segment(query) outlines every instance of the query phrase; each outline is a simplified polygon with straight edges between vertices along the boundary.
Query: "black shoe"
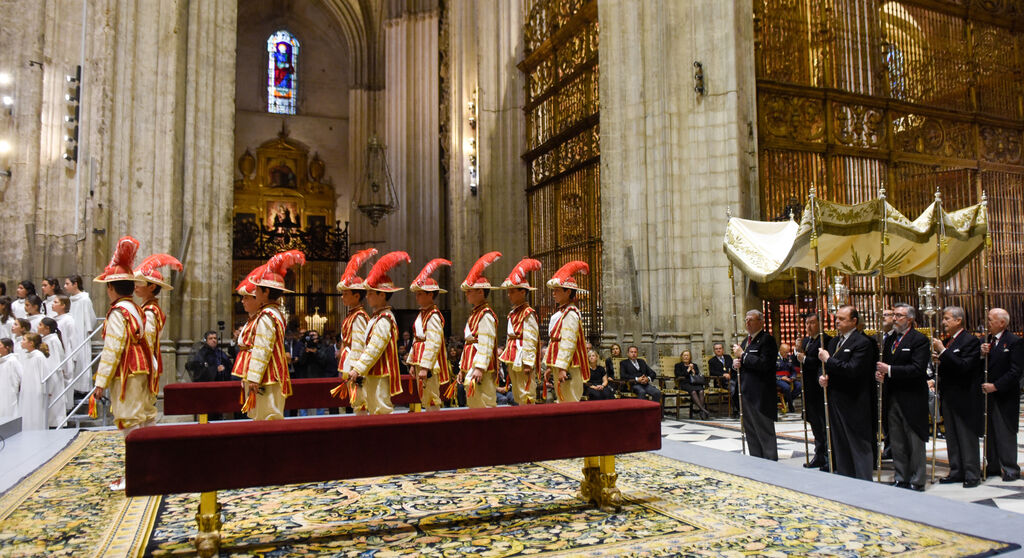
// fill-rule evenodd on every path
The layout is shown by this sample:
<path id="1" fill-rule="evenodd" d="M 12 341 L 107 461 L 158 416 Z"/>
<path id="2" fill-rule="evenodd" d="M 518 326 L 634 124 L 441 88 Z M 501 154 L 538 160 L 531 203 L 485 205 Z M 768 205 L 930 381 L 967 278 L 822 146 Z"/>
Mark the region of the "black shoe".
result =
<path id="1" fill-rule="evenodd" d="M 895 481 L 890 485 L 899 488 L 910 488 L 910 484 L 908 482 L 902 481 Z"/>
<path id="2" fill-rule="evenodd" d="M 823 460 L 812 459 L 810 462 L 803 464 L 803 468 L 818 468 L 825 464 Z"/>
<path id="3" fill-rule="evenodd" d="M 819 469 L 820 471 L 825 472 L 830 472 L 828 464 L 827 463 L 825 464 L 820 466 Z"/>
<path id="4" fill-rule="evenodd" d="M 886 447 L 883 451 L 881 456 L 882 460 L 892 460 L 892 454 L 891 449 L 890 447 Z"/>
<path id="5" fill-rule="evenodd" d="M 1019 480 L 1020 480 L 1021 476 L 1018 472 L 1017 474 L 1003 474 L 1001 479 L 1005 482 L 1013 482 Z"/>
<path id="6" fill-rule="evenodd" d="M 710 415 L 711 414 L 706 411 L 701 411 L 700 414 L 701 420 L 702 420 L 706 421 L 710 419 Z"/>
<path id="7" fill-rule="evenodd" d="M 973 488 L 979 486 L 980 482 L 980 479 L 973 479 L 975 480 L 965 481 L 963 483 L 963 487 L 966 488 Z"/>
<path id="8" fill-rule="evenodd" d="M 950 476 L 946 476 L 941 478 L 938 480 L 939 484 L 948 484 L 959 483 L 964 482 L 962 478 L 959 478 Z"/>
<path id="9" fill-rule="evenodd" d="M 924 492 L 925 490 L 925 485 L 911 484 L 907 487 L 912 490 L 920 492 Z"/>

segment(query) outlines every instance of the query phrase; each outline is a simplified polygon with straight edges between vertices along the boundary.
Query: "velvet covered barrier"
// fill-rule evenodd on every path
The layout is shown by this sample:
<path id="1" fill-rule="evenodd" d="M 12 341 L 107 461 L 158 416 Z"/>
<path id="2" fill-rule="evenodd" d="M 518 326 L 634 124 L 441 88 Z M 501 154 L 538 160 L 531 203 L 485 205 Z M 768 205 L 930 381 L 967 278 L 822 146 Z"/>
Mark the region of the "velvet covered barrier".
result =
<path id="1" fill-rule="evenodd" d="M 454 469 L 655 450 L 661 447 L 661 405 L 648 401 L 626 399 L 618 400 L 367 416 L 337 416 L 273 421 L 154 426 L 135 430 L 126 437 L 125 463 L 126 495 L 133 496 L 199 492 Z"/>

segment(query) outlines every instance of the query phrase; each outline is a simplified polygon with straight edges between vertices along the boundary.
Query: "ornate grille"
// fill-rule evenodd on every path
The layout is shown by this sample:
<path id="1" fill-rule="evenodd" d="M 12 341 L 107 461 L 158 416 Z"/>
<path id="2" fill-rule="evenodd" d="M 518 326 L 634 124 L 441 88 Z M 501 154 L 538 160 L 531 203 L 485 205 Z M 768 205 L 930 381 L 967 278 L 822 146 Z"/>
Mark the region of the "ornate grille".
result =
<path id="1" fill-rule="evenodd" d="M 824 199 L 853 204 L 875 198 L 879 186 L 885 183 L 890 203 L 912 218 L 932 201 L 937 186 L 946 208 L 955 209 L 979 202 L 982 190 L 988 194 L 990 228 L 993 234 L 991 304 L 1009 309 L 1014 329 L 1024 321 L 1023 265 L 1024 215 L 1020 193 L 1024 191 L 1024 160 L 1021 146 L 1024 127 L 1024 87 L 1022 58 L 1024 13 L 1018 3 L 975 0 L 754 0 L 761 213 L 762 220 L 777 217 L 792 197 L 804 201 L 813 182 Z M 967 312 L 970 329 L 984 323 L 979 259 L 944 284 L 943 304 L 961 304 Z M 774 310 L 773 323 L 782 331 L 793 331 L 792 287 L 764 288 L 779 295 L 765 307 Z M 887 301 L 916 301 L 915 292 L 922 280 L 902 278 L 886 281 Z M 852 278 L 848 283 L 859 308 L 873 309 L 875 288 L 871 278 Z M 787 295 L 789 311 L 781 311 Z"/>
<path id="2" fill-rule="evenodd" d="M 526 58 L 517 66 L 526 76 L 526 151 L 522 156 L 528 167 L 527 194 L 530 256 L 541 260 L 548 275 L 570 260 L 584 260 L 590 265 L 590 274 L 581 278 L 581 285 L 590 291 L 577 301 L 583 315 L 585 332 L 595 342 L 602 330 L 600 289 L 601 263 L 600 177 L 598 69 L 598 24 L 596 0 L 539 0 L 531 6 L 524 29 Z M 550 315 L 550 298 L 533 301 L 542 308 L 542 315 Z"/>

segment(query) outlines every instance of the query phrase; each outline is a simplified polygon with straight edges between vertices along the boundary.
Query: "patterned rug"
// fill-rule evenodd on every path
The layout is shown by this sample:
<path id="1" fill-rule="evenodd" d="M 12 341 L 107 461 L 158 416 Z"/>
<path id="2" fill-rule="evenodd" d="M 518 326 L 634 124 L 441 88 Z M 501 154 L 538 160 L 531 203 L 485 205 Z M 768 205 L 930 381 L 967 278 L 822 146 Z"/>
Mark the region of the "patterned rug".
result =
<path id="1" fill-rule="evenodd" d="M 581 460 L 574 460 L 221 492 L 219 500 L 224 508 L 223 555 L 240 556 L 516 556 L 621 555 L 770 556 L 817 554 L 835 556 L 978 556 L 1013 550 L 1015 546 L 968 536 L 856 508 L 644 452 L 619 457 L 619 485 L 628 501 L 620 513 L 607 514 L 585 505 L 574 497 L 579 484 Z M 0 498 L 0 555 L 191 555 L 197 495 L 126 499 L 104 487 L 121 465 L 122 442 L 116 433 L 82 433 L 63 453 Z"/>

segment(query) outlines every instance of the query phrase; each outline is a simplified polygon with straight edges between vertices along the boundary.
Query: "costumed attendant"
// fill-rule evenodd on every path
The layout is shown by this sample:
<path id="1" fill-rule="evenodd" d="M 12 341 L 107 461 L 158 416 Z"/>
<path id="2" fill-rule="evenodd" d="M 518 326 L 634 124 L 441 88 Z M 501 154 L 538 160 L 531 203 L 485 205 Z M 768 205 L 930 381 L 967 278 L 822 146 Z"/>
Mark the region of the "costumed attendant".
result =
<path id="1" fill-rule="evenodd" d="M 70 301 L 68 296 L 62 294 L 56 296 L 53 306 L 53 318 L 56 322 L 64 342 L 65 354 L 72 351 L 82 343 L 82 339 L 77 328 L 76 320 L 68 312 Z M 75 378 L 77 371 L 81 369 L 79 365 L 83 352 L 79 350 L 66 365 L 64 369 L 65 385 L 72 382 Z M 67 410 L 71 410 L 74 403 L 74 397 L 73 390 L 68 390 L 65 394 L 65 406 Z"/>
<path id="2" fill-rule="evenodd" d="M 302 251 L 292 250 L 276 254 L 260 269 L 254 270 L 247 279 L 252 286 L 250 294 L 243 294 L 243 304 L 247 309 L 254 308 L 252 317 L 240 335 L 239 343 L 243 348 L 232 374 L 242 378 L 242 411 L 255 420 L 278 420 L 284 417 L 285 399 L 292 394 L 287 355 L 284 348 L 285 317 L 278 302 L 282 294 L 294 292 L 285 288 L 284 277 L 293 265 L 306 263 Z"/>
<path id="3" fill-rule="evenodd" d="M 353 363 L 359 360 L 364 347 L 369 317 L 363 306 L 366 296 L 366 289 L 362 278 L 356 275 L 360 267 L 370 258 L 379 253 L 375 248 L 369 248 L 358 252 L 351 257 L 336 287 L 342 294 L 342 300 L 348 310 L 347 314 L 341 325 L 341 337 L 342 347 L 338 355 L 338 368 L 341 384 L 332 390 L 331 394 L 343 399 L 347 397 L 350 406 L 358 416 L 367 414 L 365 390 L 360 390 L 355 377 L 349 375 Z"/>
<path id="4" fill-rule="evenodd" d="M 460 363 L 460 376 L 465 386 L 467 406 L 471 408 L 497 407 L 496 388 L 497 356 L 496 346 L 497 328 L 496 316 L 486 300 L 492 287 L 487 278 L 482 275 L 485 268 L 501 257 L 500 252 L 493 251 L 484 255 L 477 260 L 460 287 L 465 293 L 466 299 L 473 307 L 464 330 L 464 348 Z"/>
<path id="5" fill-rule="evenodd" d="M 535 394 L 531 380 L 539 367 L 540 360 L 539 341 L 539 315 L 527 302 L 529 291 L 537 290 L 527 282 L 527 273 L 541 269 L 541 262 L 535 259 L 525 258 L 518 263 L 500 287 L 505 289 L 512 308 L 508 315 L 507 340 L 499 359 L 507 365 L 513 398 L 518 405 L 534 404 Z"/>
<path id="6" fill-rule="evenodd" d="M 150 388 L 150 375 L 152 371 L 152 357 L 143 338 L 144 326 L 142 311 L 131 298 L 136 284 L 132 266 L 140 243 L 129 235 L 119 239 L 111 260 L 102 273 L 93 281 L 106 284 L 107 295 L 111 305 L 107 313 L 102 333 L 104 342 L 96 374 L 93 400 L 102 398 L 109 387 L 111 394 L 111 411 L 116 425 L 125 436 L 134 429 L 154 424 L 157 416 Z M 123 476 L 109 485 L 112 490 L 124 490 L 124 481 Z M 95 403 L 90 402 L 90 413 Z"/>
<path id="7" fill-rule="evenodd" d="M 50 393 L 56 393 L 55 378 L 52 377 L 43 384 L 48 372 L 46 361 L 48 353 L 48 348 L 42 341 L 42 337 L 35 333 L 28 333 L 22 338 L 21 345 L 24 355 L 21 362 L 23 369 L 21 388 L 19 396 L 19 410 L 22 417 L 22 430 L 47 430 L 47 406 Z"/>
<path id="8" fill-rule="evenodd" d="M 0 338 L 0 417 L 15 417 L 20 416 L 19 399 L 23 374 L 23 367 L 21 361 L 14 353 L 14 343 L 9 337 Z"/>
<path id="9" fill-rule="evenodd" d="M 560 268 L 546 284 L 551 289 L 556 306 L 556 310 L 549 319 L 549 342 L 544 361 L 552 372 L 555 392 L 558 402 L 577 402 L 582 396 L 584 383 L 590 380 L 590 369 L 580 311 L 575 305 L 577 294 L 588 292 L 580 288 L 573 276 L 576 272 L 589 273 L 589 265 L 581 261 L 570 261 Z"/>
<path id="10" fill-rule="evenodd" d="M 414 343 L 406 362 L 419 381 L 421 406 L 429 411 L 439 411 L 442 404 L 440 386 L 450 382 L 450 367 L 444 341 L 444 319 L 436 304 L 437 295 L 446 293 L 430 275 L 442 265 L 450 266 L 451 262 L 445 259 L 438 258 L 430 261 L 422 270 L 410 286 L 410 290 L 415 293 L 417 303 L 420 309 L 414 324 Z M 454 388 L 453 382 L 449 387 Z"/>
<path id="11" fill-rule="evenodd" d="M 88 292 L 82 290 L 84 286 L 82 277 L 78 275 L 71 275 L 65 279 L 64 290 L 71 300 L 71 305 L 69 311 L 75 319 L 83 340 L 87 338 L 95 329 L 97 320 L 93 303 Z M 91 389 L 93 380 L 91 371 L 77 376 L 87 368 L 93 360 L 92 347 L 92 342 L 85 345 L 79 353 L 80 359 L 76 371 L 77 380 L 74 387 L 74 392 L 84 394 Z"/>
<path id="12" fill-rule="evenodd" d="M 407 253 L 398 251 L 386 254 L 377 261 L 369 272 L 365 281 L 367 301 L 374 311 L 368 326 L 363 350 L 358 361 L 353 362 L 350 372 L 350 381 L 356 381 L 360 377 L 364 378 L 363 384 L 366 400 L 366 406 L 368 414 L 390 414 L 393 410 L 391 397 L 402 392 L 397 342 L 398 336 L 398 326 L 391 307 L 387 304 L 393 293 L 403 289 L 396 287 L 387 273 L 401 262 L 410 263 L 411 259 Z"/>
<path id="13" fill-rule="evenodd" d="M 163 277 L 158 268 L 168 266 L 180 272 L 184 269 L 182 265 L 176 258 L 167 254 L 154 254 L 147 257 L 134 271 L 137 282 L 134 293 L 142 302 L 141 306 L 144 318 L 144 339 L 149 349 L 153 359 L 153 372 L 150 376 L 150 388 L 154 402 L 160 386 L 160 377 L 163 371 L 162 358 L 160 350 L 160 338 L 162 331 L 166 324 L 166 315 L 162 310 L 157 299 L 163 288 L 173 290 L 172 286 L 165 282 Z"/>
<path id="14" fill-rule="evenodd" d="M 57 371 L 58 365 L 64 360 L 65 352 L 63 337 L 55 320 L 47 317 L 42 319 L 37 329 L 38 333 L 49 350 L 46 358 L 47 375 L 53 373 L 52 380 L 53 389 L 47 402 L 47 416 L 48 426 L 57 427 L 64 419 L 66 410 L 70 410 L 67 404 L 66 398 L 61 395 L 67 385 L 67 376 L 66 369 L 71 366 L 67 363 Z M 61 402 L 53 402 L 60 396 Z"/>
<path id="15" fill-rule="evenodd" d="M 43 295 L 44 314 L 52 317 L 54 313 L 53 305 L 57 297 L 64 294 L 58 279 L 54 277 L 44 278 L 41 284 L 41 288 Z"/>

